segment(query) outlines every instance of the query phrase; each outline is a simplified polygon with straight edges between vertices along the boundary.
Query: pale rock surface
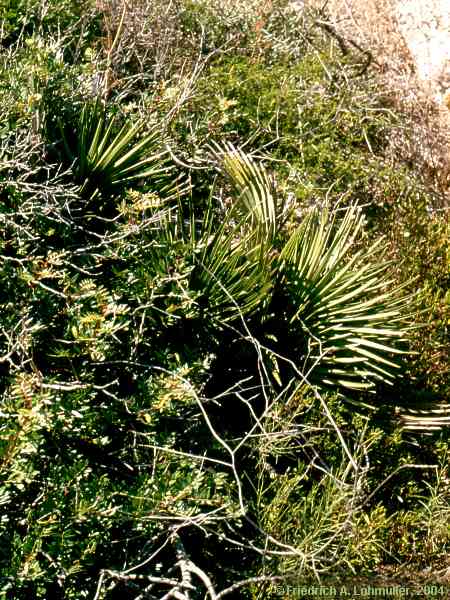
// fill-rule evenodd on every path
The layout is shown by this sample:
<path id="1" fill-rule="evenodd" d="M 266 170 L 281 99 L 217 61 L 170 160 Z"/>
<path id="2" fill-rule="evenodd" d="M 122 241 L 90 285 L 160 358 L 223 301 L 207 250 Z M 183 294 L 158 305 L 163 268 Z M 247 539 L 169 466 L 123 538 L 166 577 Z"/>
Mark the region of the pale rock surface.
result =
<path id="1" fill-rule="evenodd" d="M 403 37 L 410 52 L 416 68 L 416 73 L 420 80 L 428 87 L 430 92 L 438 102 L 450 102 L 450 0 L 397 0 L 394 6 L 396 14 L 399 31 Z"/>
<path id="2" fill-rule="evenodd" d="M 393 83 L 405 88 L 405 80 L 413 74 L 425 91 L 441 104 L 450 105 L 450 0 L 327 0 L 326 6 L 336 30 L 358 41 L 362 46 L 370 49 L 389 75 Z M 304 0 L 304 3 L 324 7 L 324 0 Z"/>

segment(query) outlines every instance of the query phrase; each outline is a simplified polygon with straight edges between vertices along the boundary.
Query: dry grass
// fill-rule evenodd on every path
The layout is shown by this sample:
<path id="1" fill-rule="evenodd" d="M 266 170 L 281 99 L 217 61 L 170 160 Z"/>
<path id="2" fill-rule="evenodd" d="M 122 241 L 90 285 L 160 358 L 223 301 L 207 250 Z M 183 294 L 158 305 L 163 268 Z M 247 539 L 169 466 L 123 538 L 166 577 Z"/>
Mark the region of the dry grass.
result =
<path id="1" fill-rule="evenodd" d="M 97 0 L 97 8 L 102 13 L 104 36 L 102 40 L 105 52 L 112 58 L 112 68 L 119 72 L 124 63 L 134 71 L 155 79 L 168 77 L 179 65 L 180 48 L 189 46 L 189 36 L 184 36 L 180 20 L 180 15 L 182 8 L 182 3 L 178 0 L 167 2 L 159 0 L 138 0 L 134 2 L 122 2 L 118 0 Z"/>

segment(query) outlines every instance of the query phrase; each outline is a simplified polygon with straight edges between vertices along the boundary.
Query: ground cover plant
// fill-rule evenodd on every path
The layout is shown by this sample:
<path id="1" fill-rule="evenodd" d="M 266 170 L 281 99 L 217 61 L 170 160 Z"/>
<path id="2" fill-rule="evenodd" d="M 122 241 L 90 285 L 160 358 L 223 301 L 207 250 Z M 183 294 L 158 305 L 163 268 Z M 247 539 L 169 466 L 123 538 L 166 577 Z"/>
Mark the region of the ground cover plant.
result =
<path id="1" fill-rule="evenodd" d="M 0 65 L 0 598 L 39 598 L 276 598 L 280 585 L 382 577 L 420 583 L 417 572 L 428 568 L 428 580 L 441 585 L 449 568 L 448 387 L 448 202 L 426 172 L 392 152 L 391 136 L 408 135 L 403 114 L 378 83 L 363 51 L 345 49 L 325 26 L 327 14 L 301 10 L 285 1 L 263 2 L 115 2 L 49 3 L 3 0 Z"/>

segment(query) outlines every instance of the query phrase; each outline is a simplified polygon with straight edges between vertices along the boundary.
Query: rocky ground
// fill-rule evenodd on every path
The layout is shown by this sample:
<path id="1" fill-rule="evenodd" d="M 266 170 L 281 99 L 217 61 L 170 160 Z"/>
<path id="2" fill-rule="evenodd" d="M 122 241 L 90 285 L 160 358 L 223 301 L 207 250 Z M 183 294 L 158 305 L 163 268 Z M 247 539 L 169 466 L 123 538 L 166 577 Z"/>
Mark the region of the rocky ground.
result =
<path id="1" fill-rule="evenodd" d="M 450 99 L 450 0 L 364 0 L 329 0 L 327 6 L 336 27 L 340 30 L 357 37 L 359 41 L 370 45 L 384 63 L 393 64 L 398 61 L 397 69 L 411 67 L 418 79 L 439 102 Z"/>
<path id="2" fill-rule="evenodd" d="M 448 0 L 397 0 L 394 7 L 399 31 L 404 39 L 415 64 L 417 76 L 438 102 L 450 105 L 450 4 Z"/>
<path id="3" fill-rule="evenodd" d="M 325 6 L 332 24 L 337 32 L 355 42 L 363 49 L 371 52 L 382 87 L 391 91 L 410 115 L 415 134 L 412 147 L 407 150 L 409 159 L 433 172 L 433 176 L 441 182 L 440 187 L 448 199 L 450 185 L 450 0 L 328 0 Z M 305 0 L 303 4 L 324 7 L 323 0 Z"/>

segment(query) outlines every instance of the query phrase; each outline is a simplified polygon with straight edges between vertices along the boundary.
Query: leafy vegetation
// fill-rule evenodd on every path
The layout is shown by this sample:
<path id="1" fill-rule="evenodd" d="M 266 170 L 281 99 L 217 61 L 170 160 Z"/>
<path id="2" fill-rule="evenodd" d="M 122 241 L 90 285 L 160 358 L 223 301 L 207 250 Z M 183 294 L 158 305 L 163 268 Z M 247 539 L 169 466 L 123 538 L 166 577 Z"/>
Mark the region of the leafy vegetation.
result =
<path id="1" fill-rule="evenodd" d="M 427 568 L 430 581 L 438 582 L 448 568 L 450 483 L 448 476 L 448 210 L 428 174 L 391 153 L 390 137 L 405 134 L 402 111 L 389 101 L 389 90 L 376 92 L 376 75 L 357 52 L 345 52 L 320 24 L 327 15 L 297 9 L 287 2 L 189 2 L 83 3 L 0 2 L 5 15 L 0 58 L 0 478 L 0 598 L 93 598 L 276 598 L 275 584 L 352 579 L 357 573 L 374 581 L 380 573 Z"/>

